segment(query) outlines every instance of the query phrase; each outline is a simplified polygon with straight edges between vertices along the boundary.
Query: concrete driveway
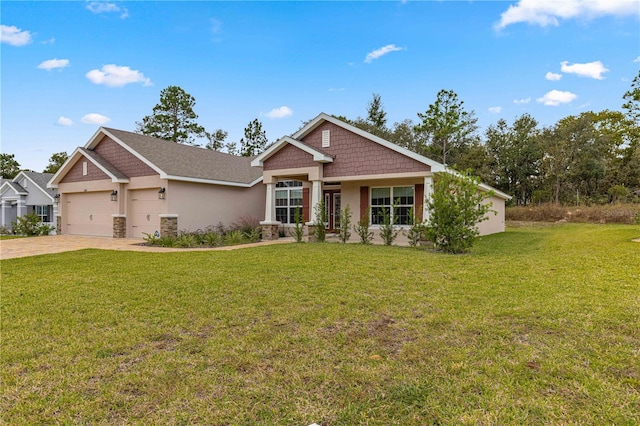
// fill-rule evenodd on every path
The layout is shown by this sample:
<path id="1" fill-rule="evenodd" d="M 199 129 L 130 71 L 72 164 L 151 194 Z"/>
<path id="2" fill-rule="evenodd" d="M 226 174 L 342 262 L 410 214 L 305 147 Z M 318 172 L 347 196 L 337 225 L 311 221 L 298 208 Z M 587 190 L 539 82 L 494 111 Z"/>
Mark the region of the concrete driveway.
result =
<path id="1" fill-rule="evenodd" d="M 0 260 L 64 252 L 90 248 L 110 250 L 138 251 L 149 252 L 205 251 L 222 250 L 232 250 L 265 245 L 287 243 L 294 242 L 293 238 L 282 238 L 278 240 L 241 245 L 216 248 L 197 248 L 193 249 L 150 247 L 141 245 L 145 240 L 128 238 L 120 239 L 105 237 L 61 235 L 47 236 L 0 240 Z"/>

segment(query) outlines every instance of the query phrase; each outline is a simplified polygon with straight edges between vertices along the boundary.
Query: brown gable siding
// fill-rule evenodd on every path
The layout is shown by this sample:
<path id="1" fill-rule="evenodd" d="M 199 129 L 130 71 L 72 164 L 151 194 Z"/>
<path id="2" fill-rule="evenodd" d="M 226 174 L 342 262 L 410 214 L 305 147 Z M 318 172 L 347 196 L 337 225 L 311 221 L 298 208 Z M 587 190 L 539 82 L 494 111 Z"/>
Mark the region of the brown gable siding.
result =
<path id="1" fill-rule="evenodd" d="M 111 178 L 90 161 L 82 156 L 75 164 L 72 168 L 68 171 L 60 182 L 63 183 L 78 182 L 98 180 L 109 179 Z M 87 164 L 87 175 L 83 175 L 83 164 L 85 161 Z"/>
<path id="2" fill-rule="evenodd" d="M 288 144 L 266 160 L 264 161 L 263 170 L 273 170 L 304 167 L 312 167 L 318 165 L 313 160 L 313 156 L 292 145 Z"/>
<path id="3" fill-rule="evenodd" d="M 148 176 L 159 174 L 117 143 L 106 136 L 94 147 L 94 151 L 115 167 L 121 172 L 128 177 Z"/>
<path id="4" fill-rule="evenodd" d="M 307 144 L 334 156 L 334 162 L 325 164 L 323 172 L 325 177 L 351 176 L 405 172 L 414 172 L 429 171 L 430 167 L 340 127 L 332 123 L 324 122 L 306 136 L 303 140 Z M 322 130 L 330 130 L 330 147 L 322 147 Z"/>

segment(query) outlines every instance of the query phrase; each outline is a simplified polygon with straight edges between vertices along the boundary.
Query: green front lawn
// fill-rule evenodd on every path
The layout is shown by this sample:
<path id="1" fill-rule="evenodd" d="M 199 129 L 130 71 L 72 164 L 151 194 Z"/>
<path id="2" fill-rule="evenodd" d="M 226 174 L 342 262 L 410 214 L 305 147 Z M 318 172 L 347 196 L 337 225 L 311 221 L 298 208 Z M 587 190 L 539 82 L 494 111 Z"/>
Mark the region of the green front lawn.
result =
<path id="1" fill-rule="evenodd" d="M 630 240 L 640 237 L 638 225 L 573 225 L 515 228 L 504 234 L 482 238 L 471 254 L 455 256 L 397 247 L 326 244 L 278 245 L 224 252 L 138 253 L 94 250 L 1 261 L 1 417 L 5 424 L 61 423 L 174 424 L 392 425 L 459 424 L 640 424 L 640 244 Z"/>

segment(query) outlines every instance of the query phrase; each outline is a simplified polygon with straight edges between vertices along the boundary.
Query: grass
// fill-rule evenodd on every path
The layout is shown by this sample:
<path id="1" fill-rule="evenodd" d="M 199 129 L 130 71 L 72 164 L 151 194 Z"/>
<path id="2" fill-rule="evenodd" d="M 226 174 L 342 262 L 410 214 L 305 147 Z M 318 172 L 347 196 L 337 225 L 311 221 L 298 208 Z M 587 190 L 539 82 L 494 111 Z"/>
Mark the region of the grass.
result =
<path id="1" fill-rule="evenodd" d="M 639 226 L 571 224 L 514 228 L 505 233 L 481 238 L 471 254 L 453 256 L 406 248 L 334 244 L 277 245 L 229 252 L 139 253 L 91 250 L 2 261 L 2 344 L 0 413 L 5 424 L 77 423 L 175 424 L 394 425 L 454 424 L 600 424 L 637 425 L 640 421 L 640 244 L 630 240 L 640 237 Z"/>
<path id="2" fill-rule="evenodd" d="M 6 240 L 20 238 L 24 238 L 24 236 L 14 235 L 0 235 L 0 241 L 2 240 Z"/>

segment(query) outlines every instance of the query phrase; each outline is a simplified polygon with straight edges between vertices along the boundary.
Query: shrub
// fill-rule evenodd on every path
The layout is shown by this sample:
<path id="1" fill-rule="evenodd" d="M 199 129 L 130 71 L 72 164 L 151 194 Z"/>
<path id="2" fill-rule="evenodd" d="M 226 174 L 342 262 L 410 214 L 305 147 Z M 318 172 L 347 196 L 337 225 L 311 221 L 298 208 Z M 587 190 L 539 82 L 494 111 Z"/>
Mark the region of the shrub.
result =
<path id="1" fill-rule="evenodd" d="M 222 244 L 222 238 L 220 234 L 214 231 L 207 231 L 204 235 L 203 240 L 203 244 L 209 247 L 216 247 Z"/>
<path id="2" fill-rule="evenodd" d="M 400 231 L 396 229 L 394 225 L 396 221 L 394 214 L 394 219 L 392 219 L 392 215 L 390 211 L 383 207 L 382 212 L 382 224 L 380 227 L 379 235 L 383 241 L 384 245 L 390 246 L 396 238 Z M 396 210 L 396 206 L 394 203 L 393 209 Z"/>
<path id="3" fill-rule="evenodd" d="M 29 213 L 17 218 L 17 221 L 12 223 L 12 229 L 16 234 L 30 236 L 39 236 L 48 235 L 55 229 L 53 226 L 45 224 L 41 221 L 40 216 L 35 213 Z"/>
<path id="4" fill-rule="evenodd" d="M 254 228 L 247 232 L 248 231 L 243 231 L 242 234 L 243 238 L 248 242 L 253 243 L 260 241 L 261 239 L 262 228 L 259 226 Z"/>
<path id="5" fill-rule="evenodd" d="M 183 233 L 177 237 L 174 243 L 175 247 L 185 248 L 198 247 L 198 240 L 194 234 L 188 233 Z"/>
<path id="6" fill-rule="evenodd" d="M 345 208 L 340 211 L 340 226 L 338 235 L 341 242 L 346 243 L 349 239 L 351 235 L 350 229 L 351 217 L 351 212 L 348 204 Z"/>
<path id="7" fill-rule="evenodd" d="M 261 228 L 260 224 L 258 219 L 251 216 L 241 216 L 240 218 L 231 224 L 230 230 L 240 230 L 243 234 L 249 235 L 257 228 Z M 223 228 L 223 234 L 224 232 L 224 226 Z"/>
<path id="8" fill-rule="evenodd" d="M 369 230 L 370 224 L 370 208 L 367 209 L 365 213 L 353 228 L 356 232 L 360 238 L 360 242 L 363 244 L 367 244 L 371 243 L 374 234 Z"/>
<path id="9" fill-rule="evenodd" d="M 327 221 L 327 213 L 325 209 L 325 205 L 323 200 L 315 206 L 315 220 L 312 226 L 313 226 L 315 239 L 316 242 L 324 242 L 326 238 L 326 230 L 325 225 Z"/>
<path id="10" fill-rule="evenodd" d="M 411 247 L 416 247 L 419 243 L 423 236 L 424 232 L 424 226 L 422 223 L 418 223 L 413 208 L 411 208 L 409 212 L 409 218 L 411 225 L 410 229 L 407 232 L 407 236 L 408 242 Z"/>
<path id="11" fill-rule="evenodd" d="M 237 245 L 242 244 L 245 242 L 245 238 L 240 230 L 236 230 L 232 231 L 229 231 L 224 237 L 224 241 L 225 245 Z"/>
<path id="12" fill-rule="evenodd" d="M 297 206 L 294 215 L 295 223 L 294 227 L 290 232 L 295 238 L 297 243 L 301 243 L 303 239 L 304 234 L 304 230 L 303 217 L 302 212 L 299 206 Z"/>
<path id="13" fill-rule="evenodd" d="M 432 198 L 426 202 L 430 215 L 429 222 L 424 233 L 437 249 L 450 253 L 461 253 L 470 249 L 479 233 L 476 225 L 480 222 L 487 219 L 486 214 L 491 211 L 491 204 L 484 204 L 484 200 L 492 196 L 492 192 L 482 192 L 478 190 L 479 180 L 471 176 L 466 172 L 456 174 L 442 173 L 434 183 Z"/>

